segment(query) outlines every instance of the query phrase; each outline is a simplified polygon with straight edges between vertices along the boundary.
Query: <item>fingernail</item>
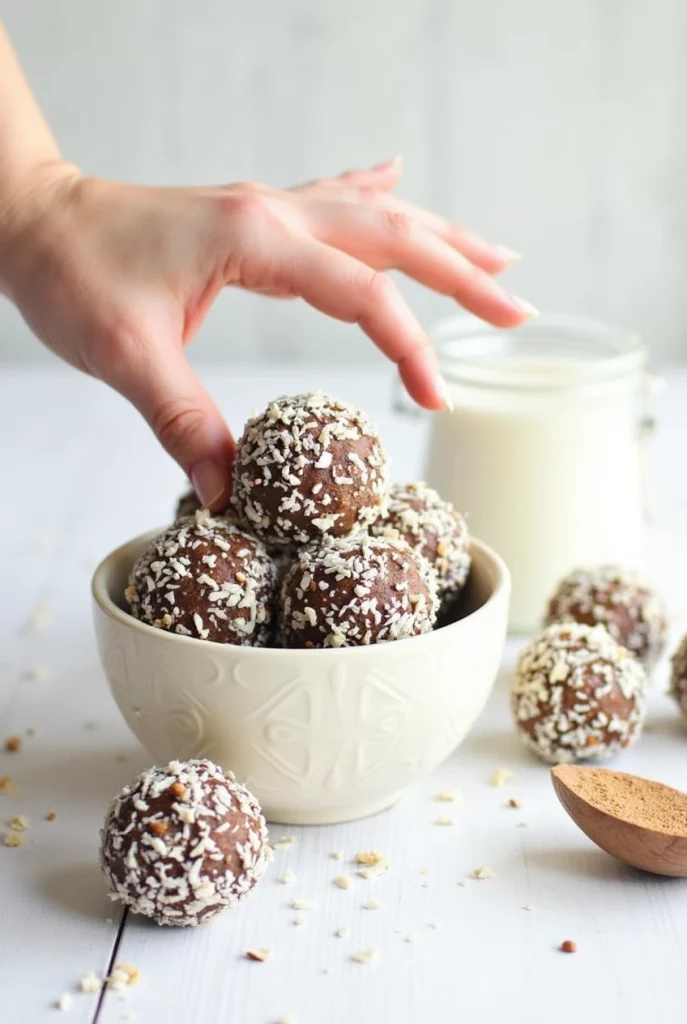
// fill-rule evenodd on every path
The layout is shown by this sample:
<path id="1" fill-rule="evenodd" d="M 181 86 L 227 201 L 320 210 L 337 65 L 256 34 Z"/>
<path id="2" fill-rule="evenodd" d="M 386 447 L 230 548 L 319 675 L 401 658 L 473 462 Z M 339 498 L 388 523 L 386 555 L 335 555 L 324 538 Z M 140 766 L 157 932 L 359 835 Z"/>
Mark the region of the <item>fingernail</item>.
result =
<path id="1" fill-rule="evenodd" d="M 218 464 L 211 460 L 204 460 L 196 465 L 191 472 L 191 481 L 200 500 L 204 507 L 211 507 L 219 503 L 221 499 L 227 496 L 227 475 L 225 470 Z"/>
<path id="2" fill-rule="evenodd" d="M 522 259 L 522 254 L 505 246 L 499 245 L 498 244 L 493 246 L 493 250 L 499 258 L 507 262 L 515 262 Z"/>
<path id="3" fill-rule="evenodd" d="M 441 374 L 437 374 L 436 379 L 436 389 L 441 398 L 446 411 L 452 412 L 454 408 L 454 403 L 452 398 L 446 381 Z"/>
<path id="4" fill-rule="evenodd" d="M 403 161 L 403 156 L 399 154 L 394 157 L 374 166 L 373 169 L 379 171 L 388 170 L 401 164 Z"/>
<path id="5" fill-rule="evenodd" d="M 518 311 L 529 317 L 537 317 L 540 315 L 538 309 L 535 307 L 528 301 L 522 298 L 515 296 L 511 296 L 511 301 Z"/>

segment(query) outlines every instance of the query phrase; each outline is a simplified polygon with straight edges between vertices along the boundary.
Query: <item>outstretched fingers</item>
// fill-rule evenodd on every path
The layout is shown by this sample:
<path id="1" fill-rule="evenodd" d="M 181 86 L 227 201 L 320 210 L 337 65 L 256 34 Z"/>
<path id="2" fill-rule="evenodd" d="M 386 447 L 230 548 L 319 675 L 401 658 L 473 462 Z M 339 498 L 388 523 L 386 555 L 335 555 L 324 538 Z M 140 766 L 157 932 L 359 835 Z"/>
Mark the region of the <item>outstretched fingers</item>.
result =
<path id="1" fill-rule="evenodd" d="M 374 184 L 354 176 L 357 172 L 349 172 L 351 176 L 343 175 L 331 182 L 334 187 L 329 189 L 327 195 L 320 198 L 393 214 L 404 215 L 440 238 L 481 269 L 490 274 L 501 273 L 520 258 L 520 254 L 508 247 L 492 243 L 470 228 L 451 221 L 429 210 L 409 202 Z"/>
<path id="2" fill-rule="evenodd" d="M 499 327 L 517 327 L 535 312 L 529 304 L 511 295 L 487 273 L 478 267 L 444 240 L 404 213 L 366 207 L 351 203 L 330 203 L 324 201 L 311 204 L 311 229 L 320 240 L 379 270 L 398 269 L 436 292 L 452 297 L 471 313 Z"/>
<path id="3" fill-rule="evenodd" d="M 359 324 L 363 331 L 386 356 L 398 365 L 401 376 L 411 396 L 421 405 L 429 409 L 444 409 L 447 405 L 443 382 L 438 372 L 435 352 L 420 324 L 389 277 L 373 269 L 346 253 L 313 239 L 301 240 L 297 252 L 290 256 L 293 289 L 313 307 L 339 320 Z"/>

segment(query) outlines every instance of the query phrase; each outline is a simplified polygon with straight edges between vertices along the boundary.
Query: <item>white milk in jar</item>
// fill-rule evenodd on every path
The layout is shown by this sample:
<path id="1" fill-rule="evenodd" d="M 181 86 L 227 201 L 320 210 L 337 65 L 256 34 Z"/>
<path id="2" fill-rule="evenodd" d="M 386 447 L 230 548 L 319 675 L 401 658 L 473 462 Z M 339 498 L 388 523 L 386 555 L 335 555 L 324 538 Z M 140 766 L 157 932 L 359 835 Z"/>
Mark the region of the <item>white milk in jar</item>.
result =
<path id="1" fill-rule="evenodd" d="M 587 321 L 560 317 L 544 317 L 512 332 L 499 331 L 462 316 L 439 325 L 433 334 L 455 411 L 434 416 L 425 476 L 428 483 L 467 515 L 470 532 L 494 547 L 506 561 L 512 573 L 511 629 L 529 631 L 539 626 L 549 597 L 560 578 L 574 568 L 611 561 L 637 567 L 641 554 L 642 498 L 641 461 L 641 403 L 646 353 L 638 340 L 622 332 Z"/>

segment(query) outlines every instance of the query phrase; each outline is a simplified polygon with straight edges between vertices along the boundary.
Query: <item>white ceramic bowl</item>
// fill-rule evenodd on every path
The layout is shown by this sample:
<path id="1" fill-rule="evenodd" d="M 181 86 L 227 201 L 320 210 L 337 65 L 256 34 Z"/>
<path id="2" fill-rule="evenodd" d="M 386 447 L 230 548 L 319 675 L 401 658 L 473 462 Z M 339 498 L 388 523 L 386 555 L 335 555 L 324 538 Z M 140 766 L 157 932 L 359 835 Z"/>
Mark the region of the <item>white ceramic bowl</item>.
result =
<path id="1" fill-rule="evenodd" d="M 207 757 L 230 769 L 257 795 L 269 820 L 294 824 L 329 824 L 369 815 L 393 804 L 406 786 L 444 760 L 464 738 L 484 706 L 497 674 L 505 638 L 510 584 L 508 570 L 500 557 L 480 541 L 472 540 L 473 567 L 464 598 L 465 617 L 429 634 L 374 646 L 320 650 L 263 649 L 210 643 L 152 628 L 127 614 L 123 594 L 131 567 L 154 534 L 147 534 L 115 550 L 97 568 L 93 580 L 95 626 L 101 659 L 112 693 L 130 728 L 158 763 L 174 758 Z"/>

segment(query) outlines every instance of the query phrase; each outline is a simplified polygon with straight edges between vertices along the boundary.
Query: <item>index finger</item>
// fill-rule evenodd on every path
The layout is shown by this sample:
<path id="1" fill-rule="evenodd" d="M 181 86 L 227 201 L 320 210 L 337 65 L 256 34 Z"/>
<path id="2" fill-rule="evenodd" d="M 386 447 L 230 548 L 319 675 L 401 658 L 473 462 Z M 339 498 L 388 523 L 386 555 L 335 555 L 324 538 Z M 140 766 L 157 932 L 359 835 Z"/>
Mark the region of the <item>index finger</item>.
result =
<path id="1" fill-rule="evenodd" d="M 374 270 L 344 252 L 312 239 L 301 239 L 295 252 L 291 247 L 288 255 L 293 290 L 315 308 L 341 321 L 356 323 L 382 352 L 398 366 L 401 377 L 410 395 L 423 407 L 434 410 L 446 408 L 448 404 L 445 386 L 438 370 L 436 353 L 420 323 L 411 311 L 396 286 L 386 274 Z"/>

